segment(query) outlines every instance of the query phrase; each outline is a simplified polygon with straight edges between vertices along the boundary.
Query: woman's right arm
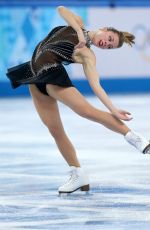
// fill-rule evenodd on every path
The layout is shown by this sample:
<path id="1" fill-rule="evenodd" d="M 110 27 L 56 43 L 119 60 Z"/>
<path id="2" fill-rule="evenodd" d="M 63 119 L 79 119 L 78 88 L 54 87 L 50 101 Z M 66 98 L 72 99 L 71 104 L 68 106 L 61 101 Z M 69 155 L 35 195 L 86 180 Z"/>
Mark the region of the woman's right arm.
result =
<path id="1" fill-rule="evenodd" d="M 66 21 L 68 25 L 72 27 L 77 33 L 79 41 L 79 42 L 75 48 L 82 48 L 86 43 L 83 33 L 81 28 L 83 27 L 83 22 L 81 17 L 77 15 L 76 15 L 71 11 L 67 8 L 63 6 L 60 6 L 57 8 L 58 12 L 62 18 Z"/>

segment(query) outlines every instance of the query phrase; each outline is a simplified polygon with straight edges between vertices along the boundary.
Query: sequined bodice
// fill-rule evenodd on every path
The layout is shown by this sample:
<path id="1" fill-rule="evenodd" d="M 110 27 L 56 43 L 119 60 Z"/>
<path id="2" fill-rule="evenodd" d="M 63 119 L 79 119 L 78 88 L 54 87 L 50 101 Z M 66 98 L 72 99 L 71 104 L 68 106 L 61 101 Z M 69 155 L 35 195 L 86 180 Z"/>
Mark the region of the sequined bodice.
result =
<path id="1" fill-rule="evenodd" d="M 39 75 L 43 73 L 43 71 L 46 71 L 53 68 L 58 68 L 63 64 L 69 64 L 74 62 L 72 56 L 74 49 L 75 45 L 79 44 L 78 43 L 78 37 L 76 31 L 70 26 L 59 26 L 55 28 L 37 45 L 37 46 L 33 54 L 31 62 L 31 69 L 34 75 L 38 76 Z M 89 38 L 88 33 L 84 28 L 83 31 L 86 41 L 86 46 L 89 47 L 91 42 Z"/>

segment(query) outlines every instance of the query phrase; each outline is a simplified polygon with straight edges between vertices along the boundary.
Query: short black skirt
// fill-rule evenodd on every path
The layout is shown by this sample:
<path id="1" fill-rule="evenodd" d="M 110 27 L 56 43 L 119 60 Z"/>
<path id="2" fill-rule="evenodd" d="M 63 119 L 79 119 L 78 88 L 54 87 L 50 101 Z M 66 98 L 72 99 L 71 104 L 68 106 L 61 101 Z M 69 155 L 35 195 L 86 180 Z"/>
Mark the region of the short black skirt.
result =
<path id="1" fill-rule="evenodd" d="M 30 62 L 25 62 L 25 63 L 18 65 L 8 69 L 6 74 L 10 81 L 12 86 L 12 88 L 16 88 L 24 84 L 35 84 L 40 91 L 46 95 L 48 95 L 46 89 L 46 84 L 50 84 L 57 85 L 63 87 L 74 87 L 74 86 L 68 75 L 68 74 L 63 65 L 60 64 L 58 67 L 52 68 L 49 70 L 42 73 L 41 75 L 37 76 L 33 76 L 33 74 L 30 67 Z"/>

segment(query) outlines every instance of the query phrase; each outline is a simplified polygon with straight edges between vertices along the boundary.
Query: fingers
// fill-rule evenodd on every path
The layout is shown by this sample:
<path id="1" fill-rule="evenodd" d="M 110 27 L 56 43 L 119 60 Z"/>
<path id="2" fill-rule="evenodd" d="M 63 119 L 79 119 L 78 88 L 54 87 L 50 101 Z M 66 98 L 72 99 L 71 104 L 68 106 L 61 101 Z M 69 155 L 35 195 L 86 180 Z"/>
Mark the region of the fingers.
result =
<path id="1" fill-rule="evenodd" d="M 129 121 L 133 119 L 133 117 L 127 114 L 120 116 L 120 119 L 125 121 Z"/>
<path id="2" fill-rule="evenodd" d="M 131 115 L 131 113 L 126 111 L 125 112 L 126 114 Z"/>
<path id="3" fill-rule="evenodd" d="M 133 119 L 133 118 L 130 112 L 123 110 L 119 110 L 120 116 L 121 114 L 120 119 L 122 120 L 129 121 Z M 121 117 L 122 117 L 122 118 L 121 119 Z"/>
<path id="4" fill-rule="evenodd" d="M 118 110 L 117 112 L 113 113 L 118 119 L 125 121 L 131 121 L 133 118 L 130 112 L 123 110 Z"/>
<path id="5" fill-rule="evenodd" d="M 131 115 L 131 113 L 127 111 L 123 110 L 119 110 L 120 113 Z"/>
<path id="6" fill-rule="evenodd" d="M 117 118 L 121 120 L 128 121 L 132 120 L 133 118 L 130 113 L 128 114 L 121 111 L 119 112 L 121 113 L 114 114 Z"/>
<path id="7" fill-rule="evenodd" d="M 126 117 L 130 120 L 134 119 L 133 118 L 131 114 L 131 113 L 127 114 L 126 113 Z"/>

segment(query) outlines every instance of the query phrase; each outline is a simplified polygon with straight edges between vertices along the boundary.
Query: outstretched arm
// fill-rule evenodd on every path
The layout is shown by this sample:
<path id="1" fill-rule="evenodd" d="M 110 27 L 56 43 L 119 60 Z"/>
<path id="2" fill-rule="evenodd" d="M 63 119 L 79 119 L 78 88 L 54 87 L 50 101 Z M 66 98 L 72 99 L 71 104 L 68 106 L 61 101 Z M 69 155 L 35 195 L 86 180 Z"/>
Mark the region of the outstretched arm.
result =
<path id="1" fill-rule="evenodd" d="M 99 75 L 96 69 L 96 62 L 94 57 L 92 58 L 86 58 L 85 56 L 84 61 L 83 63 L 82 63 L 84 71 L 85 74 L 88 80 L 91 87 L 95 94 L 109 110 L 113 115 L 122 120 L 128 121 L 132 119 L 129 115 L 132 115 L 128 112 L 123 110 L 118 110 L 113 104 L 106 93 L 102 87 L 99 82 Z"/>
<path id="2" fill-rule="evenodd" d="M 66 21 L 68 25 L 72 26 L 76 31 L 80 28 L 80 30 L 83 26 L 84 27 L 82 19 L 79 15 L 77 15 L 67 8 L 63 6 L 59 6 L 58 8 L 57 6 L 57 9 L 61 17 Z"/>
<path id="3" fill-rule="evenodd" d="M 66 21 L 68 25 L 72 27 L 77 33 L 79 41 L 79 42 L 75 48 L 80 48 L 84 47 L 84 46 L 86 43 L 81 27 L 82 28 L 84 27 L 82 19 L 80 16 L 76 15 L 71 11 L 67 8 L 63 6 L 60 6 L 57 8 L 58 12 L 62 18 Z"/>

